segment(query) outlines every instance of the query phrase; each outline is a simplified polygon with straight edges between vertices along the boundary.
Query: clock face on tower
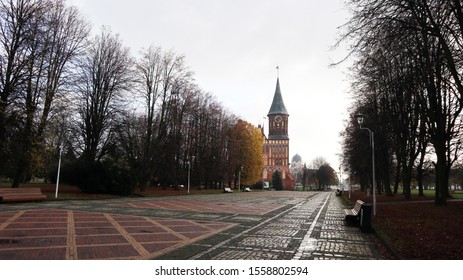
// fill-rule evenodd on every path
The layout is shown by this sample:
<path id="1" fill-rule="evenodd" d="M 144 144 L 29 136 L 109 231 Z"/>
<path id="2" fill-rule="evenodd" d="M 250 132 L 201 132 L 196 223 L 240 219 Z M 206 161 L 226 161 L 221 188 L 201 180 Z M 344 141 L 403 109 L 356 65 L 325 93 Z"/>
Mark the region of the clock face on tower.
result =
<path id="1" fill-rule="evenodd" d="M 282 117 L 280 116 L 276 116 L 275 119 L 276 122 L 278 123 L 282 121 Z"/>

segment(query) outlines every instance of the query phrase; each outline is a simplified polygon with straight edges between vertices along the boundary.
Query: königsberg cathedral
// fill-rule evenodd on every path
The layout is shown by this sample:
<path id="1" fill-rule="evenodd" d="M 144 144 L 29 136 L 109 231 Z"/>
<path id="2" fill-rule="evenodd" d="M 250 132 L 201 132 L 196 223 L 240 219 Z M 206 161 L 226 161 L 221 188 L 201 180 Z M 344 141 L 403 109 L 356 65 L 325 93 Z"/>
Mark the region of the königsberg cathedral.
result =
<path id="1" fill-rule="evenodd" d="M 267 116 L 268 118 L 268 136 L 265 135 L 262 127 L 262 129 L 265 139 L 263 153 L 264 162 L 263 177 L 263 182 L 271 182 L 274 171 L 279 171 L 281 175 L 284 189 L 287 190 L 292 190 L 296 180 L 290 172 L 289 151 L 289 145 L 288 126 L 289 114 L 284 104 L 280 88 L 279 77 L 278 77 L 273 101 Z"/>

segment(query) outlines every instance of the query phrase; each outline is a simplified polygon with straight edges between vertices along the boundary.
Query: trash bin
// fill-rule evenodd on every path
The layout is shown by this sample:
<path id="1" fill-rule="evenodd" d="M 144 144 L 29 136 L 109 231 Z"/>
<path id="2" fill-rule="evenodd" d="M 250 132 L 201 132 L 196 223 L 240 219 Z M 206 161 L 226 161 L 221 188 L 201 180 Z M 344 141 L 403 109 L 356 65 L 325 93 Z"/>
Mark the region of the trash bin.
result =
<path id="1" fill-rule="evenodd" d="M 360 215 L 360 228 L 362 232 L 372 232 L 371 223 L 372 205 L 370 204 L 364 204 L 361 206 Z"/>

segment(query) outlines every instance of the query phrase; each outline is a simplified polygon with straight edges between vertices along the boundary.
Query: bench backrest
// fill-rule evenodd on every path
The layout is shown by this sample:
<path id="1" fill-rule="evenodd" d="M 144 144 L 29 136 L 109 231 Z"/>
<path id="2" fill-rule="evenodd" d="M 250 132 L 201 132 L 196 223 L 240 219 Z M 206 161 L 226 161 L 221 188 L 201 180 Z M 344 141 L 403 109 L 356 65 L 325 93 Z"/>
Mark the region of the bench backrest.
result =
<path id="1" fill-rule="evenodd" d="M 34 201 L 41 201 L 46 199 L 46 195 L 42 194 L 40 188 L 0 188 L 0 203 L 9 202 Z"/>
<path id="2" fill-rule="evenodd" d="M 359 212 L 361 208 L 364 203 L 363 201 L 359 200 L 357 200 L 355 204 L 354 209 L 355 211 Z"/>

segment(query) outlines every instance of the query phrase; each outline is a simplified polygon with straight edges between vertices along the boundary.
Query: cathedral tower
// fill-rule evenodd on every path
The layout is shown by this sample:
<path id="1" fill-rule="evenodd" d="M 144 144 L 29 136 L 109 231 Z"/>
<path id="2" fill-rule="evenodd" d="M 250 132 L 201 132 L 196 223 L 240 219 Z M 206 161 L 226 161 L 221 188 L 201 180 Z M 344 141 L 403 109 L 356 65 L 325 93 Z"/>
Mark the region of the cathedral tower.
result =
<path id="1" fill-rule="evenodd" d="M 269 122 L 269 139 L 278 140 L 289 140 L 288 133 L 288 119 L 289 115 L 283 101 L 280 88 L 279 77 L 277 80 L 276 88 L 272 104 L 268 114 L 267 114 Z"/>
<path id="2" fill-rule="evenodd" d="M 288 135 L 289 115 L 284 103 L 281 92 L 279 78 L 277 78 L 276 88 L 270 109 L 267 115 L 269 128 L 268 136 L 265 140 L 263 153 L 264 160 L 263 181 L 271 181 L 274 172 L 279 171 L 283 180 L 284 189 L 292 189 L 294 183 L 294 179 L 289 170 L 289 137 Z"/>

